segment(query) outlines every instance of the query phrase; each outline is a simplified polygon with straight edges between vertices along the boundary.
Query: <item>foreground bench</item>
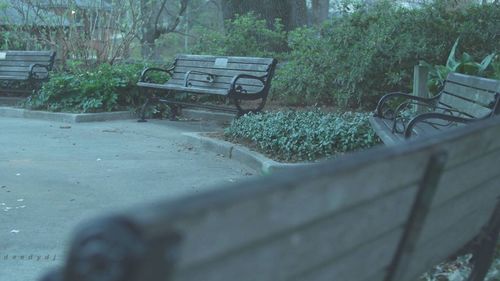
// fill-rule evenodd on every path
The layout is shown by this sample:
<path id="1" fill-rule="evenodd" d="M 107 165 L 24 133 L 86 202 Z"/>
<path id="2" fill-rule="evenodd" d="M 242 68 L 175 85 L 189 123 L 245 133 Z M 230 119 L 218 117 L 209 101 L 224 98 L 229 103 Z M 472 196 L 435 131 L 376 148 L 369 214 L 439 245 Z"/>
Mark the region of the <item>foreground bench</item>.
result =
<path id="1" fill-rule="evenodd" d="M 0 92 L 6 92 L 10 94 L 17 92 L 23 93 L 24 92 L 30 92 L 39 88 L 42 82 L 48 80 L 50 71 L 52 70 L 56 53 L 53 51 L 0 51 Z M 26 82 L 26 86 L 22 89 L 13 89 L 12 84 L 14 82 Z"/>
<path id="2" fill-rule="evenodd" d="M 400 142 L 408 138 L 426 136 L 453 127 L 477 121 L 497 115 L 500 111 L 500 81 L 450 72 L 445 82 L 443 90 L 436 96 L 432 98 L 424 98 L 402 93 L 391 93 L 382 97 L 378 104 L 374 115 L 370 120 L 372 126 L 381 139 L 387 144 L 392 144 Z"/>
<path id="3" fill-rule="evenodd" d="M 429 138 L 422 142 L 412 142 L 407 145 L 383 147 L 305 168 L 290 170 L 270 176 L 173 201 L 156 202 L 148 207 L 97 219 L 81 226 L 74 237 L 64 267 L 46 276 L 45 281 L 154 281 L 161 280 L 190 281 L 271 281 L 290 280 L 313 281 L 317 280 L 380 281 L 414 281 L 421 274 L 458 251 L 475 238 L 480 247 L 476 248 L 473 280 L 482 280 L 491 262 L 500 224 L 499 186 L 500 172 L 497 165 L 500 154 L 500 119 L 494 118 Z"/>
<path id="4" fill-rule="evenodd" d="M 242 115 L 249 111 L 258 111 L 262 110 L 266 102 L 277 61 L 270 58 L 242 57 L 232 57 L 189 55 L 178 55 L 171 67 L 167 69 L 155 68 L 146 68 L 142 73 L 137 86 L 144 91 L 166 93 L 168 98 L 162 98 L 155 95 L 149 95 L 141 111 L 141 121 L 145 121 L 145 111 L 152 102 L 163 102 L 170 105 L 173 119 L 178 113 L 179 109 L 183 106 L 193 106 L 233 112 Z M 175 95 L 183 93 L 222 97 L 232 99 L 237 109 L 189 102 L 175 99 Z M 164 84 L 151 82 L 150 76 L 151 72 L 163 72 L 171 78 Z M 248 109 L 242 108 L 241 101 L 256 100 L 260 101 L 255 108 Z"/>

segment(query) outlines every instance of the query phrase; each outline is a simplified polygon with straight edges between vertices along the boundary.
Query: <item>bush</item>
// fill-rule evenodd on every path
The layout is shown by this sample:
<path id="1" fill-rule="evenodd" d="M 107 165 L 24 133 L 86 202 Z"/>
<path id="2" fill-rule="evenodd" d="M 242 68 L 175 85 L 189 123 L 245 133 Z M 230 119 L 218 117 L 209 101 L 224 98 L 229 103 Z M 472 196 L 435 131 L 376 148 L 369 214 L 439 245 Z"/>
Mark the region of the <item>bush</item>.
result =
<path id="1" fill-rule="evenodd" d="M 115 111 L 125 107 L 135 107 L 141 104 L 145 97 L 140 97 L 135 86 L 138 81 L 140 73 L 145 66 L 142 64 L 118 64 L 112 66 L 108 64 L 102 64 L 91 70 L 81 70 L 78 63 L 72 63 L 68 71 L 59 73 L 52 74 L 50 80 L 44 83 L 40 91 L 27 99 L 25 106 L 32 109 L 38 109 L 52 111 L 81 112 L 98 112 Z"/>
<path id="2" fill-rule="evenodd" d="M 235 20 L 227 20 L 225 23 L 225 33 L 216 31 L 206 30 L 200 32 L 201 35 L 191 52 L 201 54 L 236 56 L 276 57 L 287 48 L 287 38 L 283 26 L 278 19 L 272 28 L 268 28 L 265 19 L 259 19 L 254 13 L 249 13 L 244 15 L 236 15 Z"/>
<path id="3" fill-rule="evenodd" d="M 328 22 L 318 30 L 302 29 L 290 33 L 290 61 L 277 71 L 273 84 L 272 98 L 289 103 L 314 104 L 319 103 L 334 103 L 343 107 L 361 106 L 371 109 L 382 94 L 391 91 L 411 91 L 412 79 L 413 66 L 424 60 L 432 64 L 443 63 L 456 38 L 462 38 L 460 47 L 469 51 L 473 57 L 482 58 L 490 53 L 500 51 L 500 46 L 495 35 L 498 31 L 498 23 L 500 19 L 500 5 L 487 4 L 452 10 L 440 1 L 420 9 L 399 8 L 388 2 L 380 1 L 372 7 L 359 6 L 351 13 L 347 13 Z"/>
<path id="4" fill-rule="evenodd" d="M 461 57 L 457 60 L 456 55 L 456 50 L 459 42 L 458 38 L 451 50 L 445 65 L 432 65 L 425 62 L 420 63 L 429 69 L 429 78 L 428 85 L 431 93 L 437 94 L 444 85 L 445 80 L 450 72 L 455 72 L 469 75 L 485 77 L 491 77 L 495 78 L 497 75 L 495 67 L 492 63 L 495 58 L 495 53 L 490 54 L 484 58 L 483 58 L 481 62 L 476 62 L 473 57 L 466 52 L 463 53 Z"/>
<path id="5" fill-rule="evenodd" d="M 313 160 L 337 154 L 370 147 L 379 143 L 379 139 L 375 135 L 368 122 L 368 113 L 353 113 L 349 112 L 341 114 L 323 113 L 319 111 L 305 112 L 286 111 L 280 112 L 257 114 L 249 114 L 233 121 L 231 125 L 225 131 L 226 138 L 233 141 L 250 142 L 259 150 L 280 160 L 291 161 Z"/>

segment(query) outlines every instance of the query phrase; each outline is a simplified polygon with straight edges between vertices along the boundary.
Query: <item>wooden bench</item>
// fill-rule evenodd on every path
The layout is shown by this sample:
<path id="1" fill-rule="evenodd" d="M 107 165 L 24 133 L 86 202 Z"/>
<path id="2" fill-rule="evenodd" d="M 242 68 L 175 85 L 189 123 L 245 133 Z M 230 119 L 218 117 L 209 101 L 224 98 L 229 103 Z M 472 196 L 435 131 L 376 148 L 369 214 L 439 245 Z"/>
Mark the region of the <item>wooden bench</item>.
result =
<path id="1" fill-rule="evenodd" d="M 411 137 L 418 137 L 427 136 L 436 132 L 491 117 L 497 115 L 500 111 L 499 103 L 500 97 L 500 81 L 450 72 L 445 82 L 443 90 L 436 96 L 432 98 L 424 98 L 402 93 L 390 93 L 381 98 L 378 104 L 374 115 L 370 120 L 372 126 L 380 138 L 387 144 L 394 144 Z"/>
<path id="2" fill-rule="evenodd" d="M 168 98 L 161 98 L 154 95 L 149 95 L 147 101 L 143 106 L 141 112 L 141 121 L 145 121 L 145 111 L 151 102 L 163 102 L 170 105 L 173 119 L 178 114 L 178 110 L 183 106 L 193 106 L 233 112 L 241 115 L 249 111 L 258 111 L 262 110 L 266 102 L 277 61 L 271 58 L 242 57 L 205 56 L 199 55 L 178 55 L 171 67 L 166 69 L 156 68 L 147 68 L 142 72 L 138 86 L 141 90 L 166 93 Z M 233 100 L 235 105 L 236 109 L 224 107 L 207 105 L 176 100 L 174 96 L 179 93 L 219 96 Z M 148 73 L 158 71 L 166 73 L 170 78 L 165 84 L 152 83 Z M 245 100 L 260 101 L 256 108 L 244 109 L 240 103 Z"/>
<path id="3" fill-rule="evenodd" d="M 285 280 L 318 281 L 344 280 L 355 281 L 412 281 L 438 263 L 453 255 L 474 239 L 478 244 L 474 254 L 473 281 L 482 280 L 491 262 L 500 224 L 499 186 L 500 174 L 497 164 L 500 157 L 500 118 L 490 119 L 405 145 L 382 147 L 318 164 L 307 168 L 299 168 L 235 185 L 230 185 L 201 194 L 151 204 L 146 208 L 136 208 L 93 220 L 83 225 L 77 230 L 63 267 L 47 275 L 43 281 L 150 281 L 165 280 L 176 281 L 278 281 Z"/>
<path id="4" fill-rule="evenodd" d="M 30 92 L 39 88 L 42 82 L 48 80 L 50 71 L 52 70 L 56 53 L 53 51 L 0 51 L 0 91 L 5 92 L 9 94 Z M 12 84 L 18 82 L 25 82 L 27 83 L 26 87 L 19 89 L 13 89 Z"/>

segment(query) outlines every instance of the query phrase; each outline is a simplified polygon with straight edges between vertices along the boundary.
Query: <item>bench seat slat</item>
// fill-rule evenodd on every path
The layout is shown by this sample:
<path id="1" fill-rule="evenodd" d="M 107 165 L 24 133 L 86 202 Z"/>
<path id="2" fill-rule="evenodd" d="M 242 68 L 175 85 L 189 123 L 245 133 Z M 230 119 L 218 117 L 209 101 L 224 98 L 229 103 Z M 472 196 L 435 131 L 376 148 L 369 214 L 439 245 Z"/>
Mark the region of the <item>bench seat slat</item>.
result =
<path id="1" fill-rule="evenodd" d="M 218 89 L 227 91 L 229 88 L 230 84 L 226 83 L 217 83 L 219 82 L 208 83 L 204 81 L 196 80 L 189 80 L 193 87 L 194 87 L 210 89 Z M 249 91 L 247 92 L 253 93 L 261 91 L 263 87 L 250 86 L 237 83 L 237 85 L 241 85 L 243 89 Z M 169 80 L 167 84 L 172 85 L 176 85 L 182 87 L 184 87 L 184 80 L 172 79 L 170 80 Z"/>
<path id="2" fill-rule="evenodd" d="M 153 83 L 139 82 L 138 85 L 140 87 L 150 88 L 154 89 L 169 90 L 184 92 L 193 92 L 201 94 L 210 94 L 223 96 L 227 96 L 229 92 L 225 89 L 192 87 L 184 87 L 180 85 L 172 84 L 157 84 Z"/>

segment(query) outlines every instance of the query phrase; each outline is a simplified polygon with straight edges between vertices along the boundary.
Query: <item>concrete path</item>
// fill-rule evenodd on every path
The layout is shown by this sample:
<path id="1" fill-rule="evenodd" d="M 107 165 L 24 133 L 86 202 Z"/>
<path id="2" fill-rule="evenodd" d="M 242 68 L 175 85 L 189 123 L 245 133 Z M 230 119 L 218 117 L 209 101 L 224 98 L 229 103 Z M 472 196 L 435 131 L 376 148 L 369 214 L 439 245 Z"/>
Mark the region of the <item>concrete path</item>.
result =
<path id="1" fill-rule="evenodd" d="M 257 173 L 236 162 L 194 146 L 188 145 L 181 132 L 212 131 L 218 128 L 214 123 L 155 121 L 140 123 L 133 121 L 121 121 L 93 123 L 68 124 L 15 118 L 0 118 L 0 281 L 25 281 L 36 280 L 41 273 L 61 263 L 72 230 L 81 221 L 108 211 L 131 207 L 135 204 L 167 197 L 174 197 L 198 192 L 233 182 L 239 182 Z"/>

